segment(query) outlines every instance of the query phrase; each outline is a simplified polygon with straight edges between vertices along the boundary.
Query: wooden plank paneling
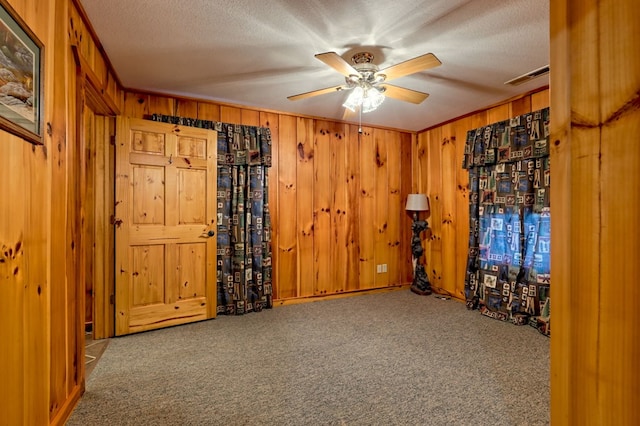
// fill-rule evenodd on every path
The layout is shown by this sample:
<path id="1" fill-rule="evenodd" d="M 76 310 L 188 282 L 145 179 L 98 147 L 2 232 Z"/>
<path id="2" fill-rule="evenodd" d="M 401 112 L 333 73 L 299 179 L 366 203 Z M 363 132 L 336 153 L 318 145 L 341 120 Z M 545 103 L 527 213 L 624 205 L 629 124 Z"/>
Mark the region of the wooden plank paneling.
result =
<path id="1" fill-rule="evenodd" d="M 373 128 L 373 140 L 375 156 L 373 167 L 376 185 L 374 191 L 374 201 L 375 209 L 373 217 L 374 233 L 374 256 L 376 271 L 374 283 L 375 287 L 383 287 L 389 284 L 388 266 L 386 271 L 378 272 L 377 265 L 388 265 L 390 254 L 388 242 L 389 238 L 388 224 L 389 220 L 389 184 L 388 177 L 389 169 L 387 155 L 388 149 L 385 130 Z"/>
<path id="2" fill-rule="evenodd" d="M 92 69 L 100 81 L 104 83 L 107 81 L 107 77 L 109 72 L 108 67 L 103 56 L 99 52 L 97 47 L 94 43 L 94 49 L 93 47 L 94 54 L 94 58 Z"/>
<path id="3" fill-rule="evenodd" d="M 640 288 L 632 277 L 637 273 L 637 261 L 640 257 L 640 227 L 637 217 L 640 206 L 640 147 L 637 136 L 640 132 L 640 57 L 637 53 L 640 42 L 640 8 L 636 2 L 627 1 L 619 2 L 609 0 L 599 3 L 600 36 L 598 57 L 600 61 L 600 115 L 606 125 L 601 127 L 601 151 L 600 198 L 601 214 L 600 263 L 601 267 L 600 300 L 601 305 L 600 330 L 599 399 L 602 405 L 601 420 L 624 424 L 640 423 L 640 413 L 637 404 L 640 393 L 640 332 L 640 316 L 635 301 L 640 298 Z M 624 195 L 616 194 L 618 188 L 624 188 Z"/>
<path id="4" fill-rule="evenodd" d="M 14 245 L 14 262 L 13 276 L 16 280 L 13 284 L 24 299 L 22 328 L 24 357 L 22 374 L 24 382 L 23 404 L 25 424 L 41 424 L 48 420 L 48 387 L 41 385 L 44 378 L 48 377 L 49 367 L 49 356 L 42 356 L 42 349 L 48 342 L 49 332 L 46 327 L 49 311 L 47 272 L 46 268 L 31 267 L 46 262 L 48 251 L 45 237 L 39 240 L 24 239 L 24 234 L 47 235 L 48 220 L 47 176 L 39 171 L 46 163 L 46 156 L 43 148 L 25 154 L 25 161 L 19 165 L 25 166 L 24 175 L 27 193 L 31 195 L 35 203 L 25 203 L 25 229 L 21 236 L 23 245 L 22 254 Z M 22 149 L 26 151 L 29 147 L 21 140 Z M 9 198 L 14 202 L 17 198 Z"/>
<path id="5" fill-rule="evenodd" d="M 25 312 L 25 296 L 22 290 L 25 278 L 24 251 L 31 247 L 23 247 L 23 240 L 26 233 L 24 219 L 30 200 L 25 197 L 29 177 L 24 175 L 23 167 L 25 163 L 26 143 L 17 137 L 2 134 L 2 141 L 0 163 L 0 183 L 6 191 L 5 195 L 12 203 L 3 203 L 0 219 L 0 314 L 4 324 L 16 324 L 12 327 L 0 326 L 0 338 L 5 343 L 0 354 L 0 365 L 12 367 L 0 369 L 0 380 L 8 385 L 0 387 L 0 400 L 3 404 L 3 415 L 22 422 L 25 417 L 25 402 L 34 402 L 33 398 L 26 399 L 25 384 L 23 373 L 28 366 L 25 365 L 25 337 L 23 331 L 40 324 L 24 324 Z"/>
<path id="6" fill-rule="evenodd" d="M 82 153 L 83 163 L 84 177 L 81 178 L 82 182 L 82 204 L 86 207 L 82 209 L 81 217 L 82 229 L 82 238 L 86 247 L 91 247 L 93 250 L 86 250 L 84 254 L 84 279 L 83 288 L 85 301 L 84 306 L 84 320 L 85 324 L 93 324 L 93 295 L 95 290 L 94 285 L 94 264 L 93 260 L 94 254 L 93 249 L 95 246 L 95 223 L 96 219 L 95 214 L 95 164 L 96 148 L 93 142 L 94 136 L 96 132 L 95 127 L 95 123 L 96 119 L 95 114 L 90 108 L 84 108 L 83 113 L 83 132 L 81 146 L 84 148 Z"/>
<path id="7" fill-rule="evenodd" d="M 73 318 L 73 310 L 66 307 L 75 303 L 75 294 L 68 286 L 76 279 L 75 270 L 67 271 L 68 258 L 73 257 L 72 247 L 74 242 L 68 237 L 67 220 L 71 220 L 73 213 L 69 212 L 71 217 L 67 218 L 67 197 L 71 186 L 75 184 L 71 168 L 73 145 L 67 138 L 66 121 L 69 113 L 60 103 L 67 95 L 72 101 L 76 99 L 75 75 L 67 75 L 67 70 L 72 64 L 71 58 L 67 58 L 69 39 L 58 34 L 56 38 L 53 66 L 55 75 L 60 76 L 69 81 L 68 85 L 60 84 L 53 86 L 53 95 L 47 99 L 52 105 L 58 104 L 53 110 L 51 120 L 52 127 L 51 148 L 51 171 L 50 184 L 51 192 L 50 243 L 52 247 L 50 257 L 50 280 L 58 284 L 51 287 L 50 314 L 51 318 L 48 327 L 50 331 L 50 368 L 48 384 L 49 391 L 47 413 L 50 418 L 55 418 L 61 411 L 70 397 L 69 393 L 73 386 L 69 382 L 71 372 L 68 369 L 69 362 L 68 357 L 72 351 L 70 343 L 74 335 L 69 335 L 67 322 Z M 56 18 L 67 20 L 68 14 L 66 6 L 61 10 L 62 1 L 55 10 Z M 68 175 L 71 183 L 66 183 Z"/>
<path id="8" fill-rule="evenodd" d="M 112 187 L 114 180 L 114 147 L 110 142 L 112 133 L 113 119 L 105 117 L 96 117 L 96 131 L 94 136 L 96 156 L 95 172 L 95 246 L 94 250 L 95 262 L 94 274 L 95 292 L 95 300 L 93 318 L 93 331 L 95 339 L 103 339 L 113 335 L 114 323 L 114 312 L 110 297 L 114 292 L 114 237 L 113 226 L 110 222 L 114 211 L 114 195 Z"/>
<path id="9" fill-rule="evenodd" d="M 640 145 L 637 140 L 640 124 L 638 96 L 640 92 L 640 58 L 638 54 L 640 9 L 634 0 L 588 0 L 580 2 L 566 0 L 551 3 L 551 141 L 552 270 L 553 330 L 551 345 L 551 420 L 553 424 L 595 424 L 628 425 L 640 423 L 640 412 L 637 408 L 640 371 L 640 314 L 636 306 L 640 290 L 635 280 L 640 230 L 636 216 L 640 205 Z"/>
<path id="10" fill-rule="evenodd" d="M 224 105 L 220 107 L 220 121 L 222 122 L 236 124 L 241 124 L 242 118 L 242 110 L 236 107 L 224 106 Z"/>
<path id="11" fill-rule="evenodd" d="M 349 217 L 347 216 L 348 206 L 348 183 L 346 166 L 347 162 L 347 152 L 345 129 L 346 125 L 338 123 L 331 123 L 330 130 L 330 163 L 329 167 L 331 207 L 330 244 L 330 280 L 326 288 L 327 292 L 331 294 L 343 292 L 347 285 L 348 255 L 348 248 L 347 238 Z"/>
<path id="12" fill-rule="evenodd" d="M 384 263 L 387 263 L 388 285 L 395 285 L 401 283 L 401 252 L 400 248 L 401 240 L 401 218 L 405 212 L 402 204 L 401 190 L 402 164 L 401 160 L 402 156 L 400 134 L 396 131 L 387 130 L 385 133 L 385 143 L 387 147 L 387 167 L 388 173 L 387 177 L 388 185 L 387 203 L 388 207 L 387 234 L 387 257 Z"/>
<path id="13" fill-rule="evenodd" d="M 600 304 L 602 315 L 599 326 L 600 363 L 599 369 L 600 392 L 598 396 L 604 406 L 601 415 L 603 422 L 611 420 L 620 424 L 640 424 L 640 415 L 634 405 L 640 392 L 640 339 L 640 316 L 633 301 L 640 299 L 640 289 L 631 277 L 636 273 L 637 265 L 632 259 L 638 259 L 640 251 L 640 227 L 636 215 L 640 207 L 640 179 L 629 179 L 629 172 L 636 177 L 640 171 L 640 145 L 632 136 L 640 134 L 640 114 L 637 110 L 619 118 L 603 129 L 602 138 L 602 162 L 601 184 L 601 229 L 606 230 L 600 240 L 600 271 L 601 275 L 600 290 Z M 609 109 L 617 102 L 613 100 L 610 104 L 602 106 L 610 118 L 618 113 Z M 640 68 L 637 60 L 630 75 L 637 76 Z M 623 106 L 629 98 L 623 99 L 618 95 L 618 106 Z M 632 97 L 636 95 L 628 91 L 621 93 L 615 87 L 615 92 Z M 617 188 L 624 188 L 625 196 L 616 195 Z M 615 69 L 608 69 L 605 73 L 617 74 Z M 630 26 L 634 21 L 622 19 Z M 615 22 L 609 21 L 608 25 L 615 27 Z M 640 87 L 636 79 L 634 87 Z M 629 83 L 630 78 L 620 81 Z M 626 139 L 626 145 L 619 142 Z M 635 19 L 640 19 L 636 13 Z"/>
<path id="14" fill-rule="evenodd" d="M 456 245 L 456 277 L 454 285 L 454 297 L 461 299 L 465 299 L 464 288 L 464 283 L 467 266 L 469 234 L 469 173 L 461 168 L 461 159 L 463 158 L 466 142 L 467 131 L 469 130 L 470 122 L 469 118 L 464 118 L 454 123 L 456 151 L 455 155 L 456 163 L 456 187 L 455 214 L 457 219 L 455 243 Z"/>
<path id="15" fill-rule="evenodd" d="M 124 102 L 123 115 L 130 117 L 138 118 L 142 118 L 149 113 L 149 95 L 133 92 L 127 91 L 124 95 Z"/>
<path id="16" fill-rule="evenodd" d="M 485 111 L 481 111 L 474 114 L 470 116 L 471 122 L 471 129 L 475 129 L 479 127 L 486 126 L 487 124 L 491 124 L 488 119 L 488 113 L 485 109 Z"/>
<path id="17" fill-rule="evenodd" d="M 95 139 L 95 157 L 94 194 L 95 198 L 94 213 L 96 227 L 94 231 L 95 244 L 94 249 L 95 260 L 92 279 L 94 290 L 95 306 L 85 306 L 85 310 L 91 308 L 91 318 L 93 325 L 92 329 L 94 334 L 102 338 L 109 337 L 105 332 L 105 325 L 102 320 L 108 316 L 108 304 L 105 304 L 105 288 L 108 284 L 106 270 L 110 264 L 111 252 L 105 252 L 109 245 L 109 236 L 108 229 L 109 217 L 106 203 L 111 192 L 110 188 L 106 185 L 109 181 L 109 153 L 108 149 L 109 143 L 108 136 L 108 122 L 96 116 L 94 133 Z M 95 323 L 97 318 L 100 326 L 99 330 Z"/>
<path id="18" fill-rule="evenodd" d="M 417 143 L 417 138 L 416 134 L 400 133 L 400 149 L 401 153 L 400 158 L 401 163 L 400 170 L 401 197 L 400 206 L 401 211 L 399 220 L 400 232 L 400 245 L 399 249 L 400 265 L 400 270 L 401 274 L 399 283 L 410 283 L 413 279 L 412 259 L 410 241 L 412 236 L 411 225 L 411 217 L 405 209 L 408 194 L 412 193 L 413 181 L 412 152 L 413 148 Z"/>
<path id="19" fill-rule="evenodd" d="M 150 95 L 148 101 L 148 113 L 150 114 L 175 115 L 175 106 L 176 104 L 175 99 L 167 96 L 154 95 Z"/>
<path id="20" fill-rule="evenodd" d="M 360 278 L 359 285 L 359 289 L 366 289 L 375 287 L 376 264 L 375 253 L 375 242 L 374 237 L 376 233 L 375 222 L 375 214 L 376 206 L 375 202 L 376 190 L 376 151 L 373 136 L 373 129 L 368 127 L 363 127 L 360 137 L 360 150 L 359 154 L 360 174 L 359 215 L 360 219 L 359 228 L 360 253 L 359 256 L 359 272 Z"/>
<path id="21" fill-rule="evenodd" d="M 428 179 L 426 172 L 428 169 L 428 147 L 429 149 L 428 137 L 431 131 L 425 131 L 416 135 L 412 142 L 411 157 L 412 155 L 412 185 L 409 191 L 411 193 L 416 193 L 421 190 L 426 190 L 426 187 Z"/>
<path id="22" fill-rule="evenodd" d="M 314 157 L 313 203 L 314 215 L 314 295 L 325 295 L 332 288 L 331 277 L 331 226 L 332 188 L 330 171 L 331 163 L 331 140 L 333 131 L 331 122 L 318 120 L 315 124 Z"/>
<path id="23" fill-rule="evenodd" d="M 297 259 L 298 255 L 297 244 L 297 220 L 296 207 L 297 203 L 296 168 L 297 123 L 295 116 L 279 115 L 279 161 L 277 189 L 279 203 L 288 207 L 284 211 L 286 215 L 280 223 L 278 230 L 278 244 L 277 249 L 278 253 L 277 274 L 279 278 L 278 283 L 278 293 L 280 298 L 290 298 L 298 295 L 297 268 Z"/>
<path id="24" fill-rule="evenodd" d="M 90 60 L 91 65 L 93 62 L 92 52 L 89 50 L 93 47 L 91 44 L 91 37 L 87 30 L 87 26 L 82 17 L 79 10 L 74 7 L 69 7 L 69 31 L 71 45 L 77 45 L 81 54 L 82 54 L 85 59 Z"/>
<path id="25" fill-rule="evenodd" d="M 198 102 L 197 112 L 198 116 L 197 117 L 198 119 L 214 121 L 220 121 L 220 106 L 212 103 L 202 102 Z"/>
<path id="26" fill-rule="evenodd" d="M 509 104 L 504 104 L 490 108 L 487 112 L 487 119 L 488 123 L 493 123 L 505 120 L 511 118 L 510 113 L 512 109 L 511 103 L 507 103 Z"/>
<path id="27" fill-rule="evenodd" d="M 313 203 L 314 197 L 314 124 L 312 119 L 297 117 L 296 172 L 296 182 L 302 183 L 303 187 L 296 192 L 297 246 L 298 250 L 297 263 L 297 297 L 306 297 L 314 295 L 314 259 L 314 207 Z"/>
<path id="28" fill-rule="evenodd" d="M 277 230 L 280 223 L 279 217 L 278 196 L 278 170 L 280 162 L 279 159 L 279 115 L 274 113 L 266 112 L 260 112 L 260 125 L 269 128 L 271 133 L 271 144 L 272 165 L 268 169 L 268 176 L 269 188 L 268 192 L 270 217 L 273 231 L 271 235 L 272 261 L 272 292 L 274 299 L 279 299 L 278 287 L 279 279 L 277 267 L 279 261 L 277 248 L 279 239 Z"/>
<path id="29" fill-rule="evenodd" d="M 56 147 L 62 150 L 62 155 L 66 161 L 60 182 L 52 183 L 51 198 L 60 190 L 62 196 L 55 201 L 62 204 L 55 207 L 52 199 L 52 209 L 58 208 L 63 217 L 56 217 L 56 225 L 52 214 L 52 230 L 59 226 L 64 230 L 58 241 L 52 234 L 51 245 L 51 253 L 62 252 L 61 265 L 56 265 L 53 269 L 61 270 L 60 285 L 52 286 L 52 290 L 63 292 L 55 297 L 59 305 L 51 305 L 51 342 L 59 338 L 64 339 L 64 344 L 52 348 L 51 376 L 49 409 L 50 418 L 63 418 L 69 414 L 74 400 L 78 397 L 84 382 L 84 363 L 78 363 L 78 359 L 84 359 L 83 294 L 81 263 L 84 251 L 81 239 L 80 208 L 80 195 L 82 188 L 80 169 L 82 161 L 82 154 L 79 150 L 77 129 L 80 118 L 79 94 L 76 79 L 76 63 L 69 53 L 68 41 L 62 33 L 56 36 L 55 75 L 66 76 L 66 84 L 54 85 L 54 104 L 59 105 L 51 122 L 54 127 L 52 134 L 56 136 Z M 64 6 L 56 5 L 56 20 L 68 12 Z M 55 324 L 53 320 L 55 316 L 60 316 Z M 55 123 L 61 121 L 66 124 Z"/>
<path id="30" fill-rule="evenodd" d="M 583 405 L 584 391 L 580 389 L 583 385 L 575 375 L 579 368 L 584 369 L 587 365 L 574 349 L 578 336 L 571 326 L 572 318 L 578 315 L 575 310 L 574 290 L 571 286 L 573 269 L 570 265 L 562 266 L 566 259 L 570 262 L 574 245 L 571 232 L 559 234 L 561 227 L 570 230 L 572 226 L 572 200 L 566 196 L 573 192 L 572 150 L 573 138 L 571 134 L 572 102 L 571 86 L 564 81 L 551 91 L 552 100 L 551 132 L 552 142 L 551 160 L 553 164 L 551 171 L 551 204 L 553 208 L 553 225 L 551 229 L 551 272 L 554 282 L 567 283 L 553 288 L 554 317 L 553 338 L 551 342 L 551 385 L 555 390 L 551 400 L 551 418 L 554 423 L 567 424 L 580 424 L 586 421 L 584 411 L 576 409 L 578 404 Z M 557 79 L 563 77 L 570 81 L 572 75 L 571 70 L 574 66 L 571 62 L 571 38 L 568 33 L 569 17 L 566 7 L 569 2 L 559 1 L 552 9 L 551 31 L 555 36 L 551 66 L 559 68 L 551 76 L 552 87 Z M 584 333 L 587 339 L 593 341 L 593 333 Z M 584 295 L 579 300 L 582 309 L 584 309 Z M 592 363 L 593 347 L 588 352 Z M 584 349 L 584 343 L 577 348 Z"/>
<path id="31" fill-rule="evenodd" d="M 68 38 L 67 34 L 68 12 L 66 2 L 27 0 L 12 0 L 8 2 L 45 46 L 46 58 L 43 79 L 44 122 L 50 124 L 50 133 L 43 135 L 44 146 L 35 146 L 4 131 L 0 131 L 0 184 L 3 189 L 3 201 L 0 205 L 0 325 L 0 339 L 2 346 L 0 353 L 0 380 L 3 384 L 0 394 L 0 410 L 3 424 L 48 424 L 50 404 L 63 405 L 74 388 L 65 372 L 69 359 L 78 355 L 75 343 L 69 344 L 66 319 L 75 312 L 66 312 L 64 308 L 68 298 L 67 280 L 74 278 L 73 272 L 67 276 L 65 252 L 69 242 L 66 225 L 67 214 L 65 198 L 67 171 L 64 166 L 67 150 L 65 140 L 67 119 L 65 101 L 69 99 L 74 100 L 74 93 L 66 90 Z M 53 398 L 50 391 L 53 363 L 60 379 L 52 386 L 60 392 Z M 62 341 L 50 346 L 54 318 L 60 329 L 54 337 L 62 337 Z M 75 367 L 73 373 L 80 374 Z"/>
<path id="32" fill-rule="evenodd" d="M 183 117 L 193 118 L 197 117 L 198 109 L 198 102 L 194 100 L 188 99 L 177 99 L 175 106 L 175 114 L 172 115 Z M 240 123 L 237 121 L 233 123 Z"/>
<path id="33" fill-rule="evenodd" d="M 436 290 L 443 287 L 443 244 L 442 240 L 443 230 L 443 199 L 444 195 L 442 185 L 442 128 L 436 128 L 429 131 L 427 136 L 428 168 L 429 177 L 428 182 L 419 192 L 426 192 L 429 196 L 431 212 L 430 216 L 427 220 L 431 229 L 431 233 L 429 242 L 423 241 L 426 252 L 426 264 L 425 269 L 428 273 L 432 288 Z"/>
<path id="34" fill-rule="evenodd" d="M 456 207 L 457 199 L 456 177 L 462 161 L 457 158 L 456 141 L 453 131 L 455 123 L 448 123 L 441 128 L 441 139 L 440 146 L 435 149 L 441 149 L 441 186 L 442 190 L 441 201 L 441 228 L 440 232 L 442 245 L 442 280 L 439 287 L 447 294 L 455 294 L 457 274 L 457 266 L 456 242 L 457 234 L 456 229 L 458 220 Z"/>
<path id="35" fill-rule="evenodd" d="M 550 99 L 549 96 L 549 89 L 547 89 L 542 91 L 534 93 L 530 96 L 531 98 L 531 111 L 535 111 L 542 109 L 549 106 Z"/>
<path id="36" fill-rule="evenodd" d="M 360 239 L 360 163 L 359 159 L 360 153 L 360 138 L 359 127 L 355 125 L 350 125 L 346 127 L 346 168 L 347 190 L 347 231 L 346 235 L 347 253 L 347 277 L 345 285 L 345 291 L 350 291 L 358 289 L 360 277 L 359 273 L 360 267 L 359 257 Z"/>
<path id="37" fill-rule="evenodd" d="M 248 126 L 260 126 L 260 115 L 259 111 L 255 110 L 241 109 L 241 124 Z"/>
<path id="38" fill-rule="evenodd" d="M 525 96 L 513 101 L 508 104 L 510 109 L 509 113 L 508 118 L 518 116 L 526 113 L 532 110 L 531 107 L 531 96 Z"/>

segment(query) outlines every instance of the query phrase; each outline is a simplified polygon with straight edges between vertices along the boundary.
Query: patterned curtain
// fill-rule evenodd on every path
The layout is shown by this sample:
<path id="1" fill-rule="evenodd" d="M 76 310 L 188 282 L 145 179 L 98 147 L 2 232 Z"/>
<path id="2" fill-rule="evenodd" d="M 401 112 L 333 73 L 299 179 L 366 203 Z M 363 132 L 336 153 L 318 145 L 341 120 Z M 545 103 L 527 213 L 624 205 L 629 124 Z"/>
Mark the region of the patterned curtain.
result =
<path id="1" fill-rule="evenodd" d="M 545 108 L 468 132 L 463 165 L 469 172 L 470 193 L 469 202 L 470 232 L 465 288 L 467 308 L 480 310 L 486 316 L 520 324 L 530 324 L 546 335 L 550 335 L 550 211 L 549 195 L 550 181 L 549 148 L 549 109 Z"/>
<path id="2" fill-rule="evenodd" d="M 217 229 L 217 310 L 219 314 L 237 315 L 272 307 L 272 276 L 271 225 L 268 198 L 268 177 L 267 168 L 271 166 L 271 134 L 269 128 L 238 125 L 205 120 L 155 114 L 149 118 L 156 121 L 216 130 L 218 134 L 217 207 L 218 222 Z"/>

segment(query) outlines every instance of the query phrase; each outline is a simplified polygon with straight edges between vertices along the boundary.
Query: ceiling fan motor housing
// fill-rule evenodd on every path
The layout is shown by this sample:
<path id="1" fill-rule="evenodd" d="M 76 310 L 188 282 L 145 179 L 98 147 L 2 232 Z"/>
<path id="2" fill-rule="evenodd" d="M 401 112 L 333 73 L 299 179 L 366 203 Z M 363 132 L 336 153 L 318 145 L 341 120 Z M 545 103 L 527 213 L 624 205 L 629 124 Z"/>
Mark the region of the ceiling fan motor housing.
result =
<path id="1" fill-rule="evenodd" d="M 374 55 L 368 52 L 362 52 L 352 55 L 353 68 L 359 72 L 359 75 L 351 75 L 346 78 L 347 85 L 351 88 L 358 86 L 368 89 L 385 81 L 386 76 L 383 74 L 377 74 L 379 70 L 379 67 L 373 63 Z"/>

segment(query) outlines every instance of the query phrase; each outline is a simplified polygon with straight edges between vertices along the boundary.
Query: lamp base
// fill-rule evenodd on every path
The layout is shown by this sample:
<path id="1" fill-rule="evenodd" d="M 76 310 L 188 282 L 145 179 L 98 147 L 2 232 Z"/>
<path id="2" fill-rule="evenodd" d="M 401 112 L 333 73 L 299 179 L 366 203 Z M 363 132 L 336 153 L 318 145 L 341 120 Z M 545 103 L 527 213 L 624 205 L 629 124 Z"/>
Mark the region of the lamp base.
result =
<path id="1" fill-rule="evenodd" d="M 419 295 L 423 295 L 423 296 L 432 294 L 432 292 L 430 288 L 422 289 L 417 286 L 418 285 L 413 284 L 410 286 L 410 290 L 415 293 Z"/>
<path id="2" fill-rule="evenodd" d="M 417 212 L 414 212 L 414 219 L 412 225 L 413 236 L 412 237 L 411 245 L 414 273 L 413 282 L 410 288 L 411 291 L 419 295 L 428 295 L 432 294 L 428 276 L 426 272 L 425 267 L 420 261 L 424 252 L 420 235 L 423 230 L 427 229 L 427 222 L 418 220 L 418 216 Z"/>
<path id="3" fill-rule="evenodd" d="M 414 272 L 414 278 L 413 282 L 411 286 L 411 291 L 417 294 L 422 295 L 428 295 L 432 294 L 432 292 L 428 277 L 425 270 L 424 265 L 420 264 L 416 264 Z"/>

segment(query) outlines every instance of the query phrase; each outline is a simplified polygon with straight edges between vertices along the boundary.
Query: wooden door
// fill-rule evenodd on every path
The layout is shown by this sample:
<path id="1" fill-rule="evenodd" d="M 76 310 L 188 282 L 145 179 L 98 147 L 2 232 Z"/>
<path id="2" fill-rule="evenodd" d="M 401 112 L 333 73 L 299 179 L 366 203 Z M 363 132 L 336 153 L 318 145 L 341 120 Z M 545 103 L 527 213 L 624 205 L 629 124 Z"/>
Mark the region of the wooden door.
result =
<path id="1" fill-rule="evenodd" d="M 217 134 L 213 131 L 119 116 L 117 124 L 115 225 L 116 245 L 116 336 L 196 321 L 214 317 L 216 312 L 216 199 L 216 156 Z"/>

